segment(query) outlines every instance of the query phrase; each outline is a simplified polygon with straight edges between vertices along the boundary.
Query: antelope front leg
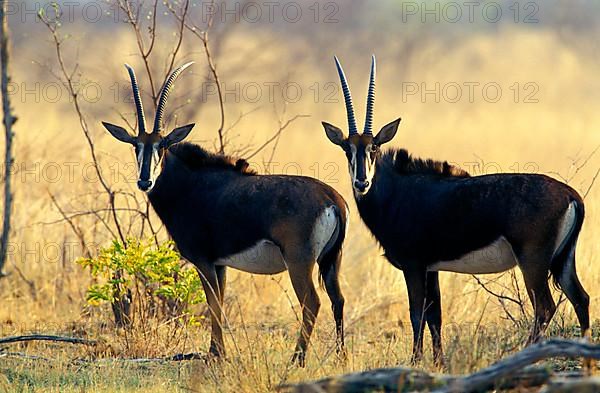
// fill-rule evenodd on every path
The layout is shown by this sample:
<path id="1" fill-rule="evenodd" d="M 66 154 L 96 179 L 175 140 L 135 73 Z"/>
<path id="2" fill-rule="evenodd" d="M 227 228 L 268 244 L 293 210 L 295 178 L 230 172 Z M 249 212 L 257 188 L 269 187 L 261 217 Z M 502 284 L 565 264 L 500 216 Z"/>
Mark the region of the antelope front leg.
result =
<path id="1" fill-rule="evenodd" d="M 438 367 L 444 366 L 441 332 L 442 332 L 442 321 L 441 298 L 439 284 L 439 272 L 427 272 L 426 279 L 426 289 L 425 316 L 432 338 L 433 356 L 435 365 Z"/>
<path id="2" fill-rule="evenodd" d="M 413 348 L 411 361 L 413 364 L 421 361 L 423 353 L 423 338 L 425 323 L 425 314 L 426 282 L 426 271 L 405 269 L 403 270 L 407 287 L 409 299 L 409 305 L 410 317 L 413 333 Z"/>
<path id="3" fill-rule="evenodd" d="M 204 290 L 211 315 L 211 335 L 210 354 L 218 357 L 225 356 L 225 350 L 222 329 L 222 292 L 225 290 L 219 285 L 221 281 L 224 287 L 224 267 L 218 276 L 215 266 L 210 266 L 199 269 L 201 280 Z"/>

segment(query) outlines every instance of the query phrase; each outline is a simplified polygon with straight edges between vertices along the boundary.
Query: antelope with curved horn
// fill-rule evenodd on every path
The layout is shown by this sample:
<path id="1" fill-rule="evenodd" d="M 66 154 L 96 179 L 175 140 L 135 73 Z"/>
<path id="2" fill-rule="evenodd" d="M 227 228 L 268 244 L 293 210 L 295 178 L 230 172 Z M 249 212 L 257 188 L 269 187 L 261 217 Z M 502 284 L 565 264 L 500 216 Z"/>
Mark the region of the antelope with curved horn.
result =
<path id="1" fill-rule="evenodd" d="M 343 323 L 344 299 L 340 290 L 338 277 L 347 222 L 347 203 L 334 189 L 315 179 L 301 176 L 259 175 L 249 169 L 246 161 L 208 152 L 198 145 L 182 142 L 189 134 L 194 124 L 176 128 L 167 135 L 162 135 L 162 118 L 169 93 L 177 76 L 192 63 L 188 63 L 174 70 L 169 76 L 161 91 L 152 132 L 146 134 L 144 114 L 138 85 L 133 69 L 126 65 L 131 81 L 136 108 L 139 133 L 134 137 L 121 127 L 107 123 L 102 123 L 116 139 L 134 145 L 139 169 L 138 187 L 147 194 L 150 202 L 176 244 L 182 256 L 195 265 L 200 273 L 212 319 L 212 328 L 210 352 L 217 356 L 225 354 L 222 329 L 222 309 L 227 267 L 257 274 L 275 274 L 288 270 L 292 285 L 301 305 L 303 320 L 293 360 L 304 366 L 306 348 L 321 304 L 311 276 L 316 262 L 319 267 L 319 273 L 331 301 L 336 326 L 337 348 L 339 352 L 344 352 Z"/>
<path id="2" fill-rule="evenodd" d="M 405 150 L 392 148 L 382 153 L 380 147 L 395 136 L 401 119 L 388 123 L 374 137 L 372 131 L 375 82 L 375 60 L 373 56 L 364 133 L 358 135 L 350 90 L 340 63 L 335 59 L 345 99 L 349 128 L 348 138 L 338 127 L 322 122 L 328 139 L 343 149 L 347 156 L 355 199 L 362 219 L 383 248 L 389 261 L 404 272 L 409 298 L 410 317 L 413 330 L 413 362 L 421 359 L 424 327 L 428 325 L 432 337 L 434 358 L 440 364 L 443 359 L 441 335 L 442 321 L 438 271 L 448 271 L 469 274 L 498 273 L 519 265 L 535 312 L 535 320 L 528 342 L 537 341 L 557 309 L 548 286 L 549 275 L 574 306 L 584 336 L 589 336 L 589 297 L 577 278 L 575 263 L 575 248 L 584 217 L 584 204 L 577 192 L 567 185 L 544 175 L 532 174 L 496 174 L 471 177 L 468 173 L 445 162 L 414 158 Z"/>

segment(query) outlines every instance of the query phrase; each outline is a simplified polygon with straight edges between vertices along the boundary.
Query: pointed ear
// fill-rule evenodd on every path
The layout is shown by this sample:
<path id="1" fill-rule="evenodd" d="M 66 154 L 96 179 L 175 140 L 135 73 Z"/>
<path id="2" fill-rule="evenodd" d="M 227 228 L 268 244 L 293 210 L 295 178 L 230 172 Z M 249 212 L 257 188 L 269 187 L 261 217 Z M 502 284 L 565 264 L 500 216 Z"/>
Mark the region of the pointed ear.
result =
<path id="1" fill-rule="evenodd" d="M 188 136 L 192 129 L 195 125 L 194 123 L 183 126 L 174 129 L 170 134 L 163 138 L 162 142 L 162 146 L 166 148 L 172 145 L 180 142 Z"/>
<path id="2" fill-rule="evenodd" d="M 331 142 L 337 145 L 343 146 L 342 145 L 346 138 L 345 137 L 341 129 L 333 125 L 326 122 L 322 122 L 322 124 L 325 130 L 326 135 Z"/>
<path id="3" fill-rule="evenodd" d="M 384 126 L 375 137 L 373 141 L 376 145 L 381 145 L 388 142 L 394 138 L 398 129 L 401 119 L 399 118 Z"/>
<path id="4" fill-rule="evenodd" d="M 104 126 L 114 138 L 118 139 L 118 140 L 126 143 L 135 144 L 136 139 L 132 136 L 123 128 L 119 126 L 106 122 L 101 122 Z"/>

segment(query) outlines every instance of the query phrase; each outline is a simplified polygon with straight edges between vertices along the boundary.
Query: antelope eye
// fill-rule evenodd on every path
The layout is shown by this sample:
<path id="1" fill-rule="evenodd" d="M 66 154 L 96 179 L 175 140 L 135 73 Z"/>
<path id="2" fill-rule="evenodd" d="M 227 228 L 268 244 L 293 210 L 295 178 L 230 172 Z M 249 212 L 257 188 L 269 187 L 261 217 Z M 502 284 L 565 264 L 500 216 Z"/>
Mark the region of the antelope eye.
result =
<path id="1" fill-rule="evenodd" d="M 350 146 L 346 144 L 344 144 L 343 146 L 342 144 L 342 149 L 343 149 L 345 153 L 348 158 L 349 159 L 350 159 L 352 155 Z"/>

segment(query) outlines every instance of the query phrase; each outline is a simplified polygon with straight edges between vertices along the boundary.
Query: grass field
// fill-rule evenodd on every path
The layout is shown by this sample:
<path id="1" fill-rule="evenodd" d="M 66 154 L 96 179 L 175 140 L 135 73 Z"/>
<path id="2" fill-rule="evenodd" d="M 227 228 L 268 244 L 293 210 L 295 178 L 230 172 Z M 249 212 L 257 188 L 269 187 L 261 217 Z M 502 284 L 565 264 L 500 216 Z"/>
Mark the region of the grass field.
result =
<path id="1" fill-rule="evenodd" d="M 228 359 L 218 365 L 195 361 L 177 363 L 131 362 L 115 358 L 144 358 L 207 350 L 210 333 L 206 322 L 174 331 L 154 320 L 147 335 L 123 333 L 112 326 L 110 309 L 91 310 L 84 300 L 89 277 L 73 262 L 82 253 L 75 237 L 50 200 L 49 192 L 70 212 L 101 203 L 89 192 L 99 186 L 87 176 L 88 152 L 77 120 L 66 98 L 56 103 L 15 95 L 15 111 L 19 117 L 15 153 L 19 169 L 15 175 L 14 229 L 7 278 L 0 280 L 0 324 L 3 336 L 40 332 L 82 336 L 99 340 L 102 344 L 92 349 L 60 344 L 21 344 L 7 348 L 19 357 L 6 356 L 0 363 L 0 390 L 27 392 L 167 392 L 229 392 L 273 390 L 279 384 L 374 367 L 409 364 L 412 338 L 403 274 L 387 263 L 381 251 L 356 214 L 343 154 L 326 140 L 320 125 L 322 119 L 344 127 L 346 122 L 342 102 L 330 103 L 323 98 L 326 82 L 337 82 L 332 58 L 305 59 L 292 65 L 294 48 L 274 39 L 270 51 L 228 80 L 260 83 L 288 78 L 302 86 L 304 94 L 282 112 L 282 105 L 233 98 L 227 101 L 227 126 L 234 124 L 241 113 L 247 113 L 231 132 L 233 146 L 259 145 L 276 129 L 278 117 L 288 119 L 297 114 L 311 115 L 294 121 L 280 139 L 270 171 L 314 175 L 338 189 L 348 201 L 353 215 L 344 251 L 341 286 L 346 299 L 348 362 L 342 362 L 335 356 L 333 321 L 325 291 L 319 290 L 322 306 L 308 355 L 307 367 L 300 370 L 289 363 L 299 324 L 297 303 L 286 274 L 264 277 L 230 271 L 226 298 Z M 595 240 L 600 234 L 600 185 L 591 186 L 600 158 L 594 154 L 580 170 L 576 170 L 600 143 L 598 108 L 600 103 L 599 64 L 568 47 L 549 31 L 505 28 L 495 34 L 477 33 L 464 38 L 453 50 L 439 57 L 425 54 L 415 59 L 408 75 L 398 71 L 392 50 L 380 42 L 376 47 L 379 63 L 376 127 L 402 116 L 403 120 L 394 145 L 405 147 L 416 155 L 449 160 L 476 174 L 505 171 L 533 171 L 569 179 L 570 184 L 586 196 L 586 220 L 577 250 L 578 275 L 590 295 L 594 338 L 598 339 L 599 290 L 598 244 Z M 485 293 L 470 275 L 441 274 L 444 320 L 444 347 L 447 358 L 445 373 L 466 373 L 482 367 L 522 347 L 526 338 L 531 308 L 527 300 L 524 314 L 513 303 L 506 306 L 517 320 L 511 321 L 499 300 Z M 85 108 L 104 168 L 118 187 L 135 193 L 134 183 L 121 180 L 134 158 L 128 147 L 115 142 L 101 129 L 100 120 L 118 121 L 117 109 L 130 115 L 133 109 L 128 102 L 112 102 L 108 93 L 97 104 L 86 103 Z M 117 49 L 104 47 L 99 38 L 85 43 L 96 50 L 93 57 L 80 57 L 82 68 L 108 92 L 113 82 L 126 83 L 122 62 L 131 61 L 132 43 L 123 38 L 115 42 Z M 370 56 L 346 50 L 339 54 L 345 63 L 361 119 Z M 52 59 L 52 52 L 31 47 L 15 56 L 14 81 L 28 83 L 51 78 L 31 60 Z M 190 138 L 206 146 L 212 146 L 219 120 L 217 103 L 211 96 L 189 120 L 198 123 Z M 579 332 L 571 305 L 563 303 L 547 334 L 577 338 Z M 433 95 L 403 94 L 411 87 L 441 88 L 463 87 L 463 98 L 453 104 L 442 92 L 438 103 Z M 465 82 L 494 83 L 502 88 L 502 96 L 494 103 L 477 88 L 472 103 L 465 96 Z M 104 246 L 112 237 L 88 217 L 80 221 L 90 242 Z M 518 297 L 509 275 L 483 277 L 496 292 Z M 241 44 L 250 47 L 262 43 L 240 35 L 231 37 L 219 56 L 234 58 Z M 187 57 L 199 60 L 189 83 L 176 86 L 182 94 L 202 83 L 204 63 L 201 56 L 193 52 Z M 427 334 L 423 368 L 434 371 Z M 269 149 L 251 160 L 259 169 L 270 154 Z M 579 362 L 557 362 L 556 367 L 564 369 L 579 368 Z M 287 59 L 281 68 L 270 68 L 274 59 Z M 319 99 L 309 88 L 319 82 Z M 101 58 L 111 59 L 104 68 L 97 64 Z M 234 74 L 223 63 L 225 79 Z M 197 307 L 197 315 L 206 315 L 205 306 Z M 69 164 L 75 167 L 73 176 L 67 176 Z M 527 298 L 521 283 L 520 297 Z M 30 360 L 23 355 L 44 357 Z"/>

